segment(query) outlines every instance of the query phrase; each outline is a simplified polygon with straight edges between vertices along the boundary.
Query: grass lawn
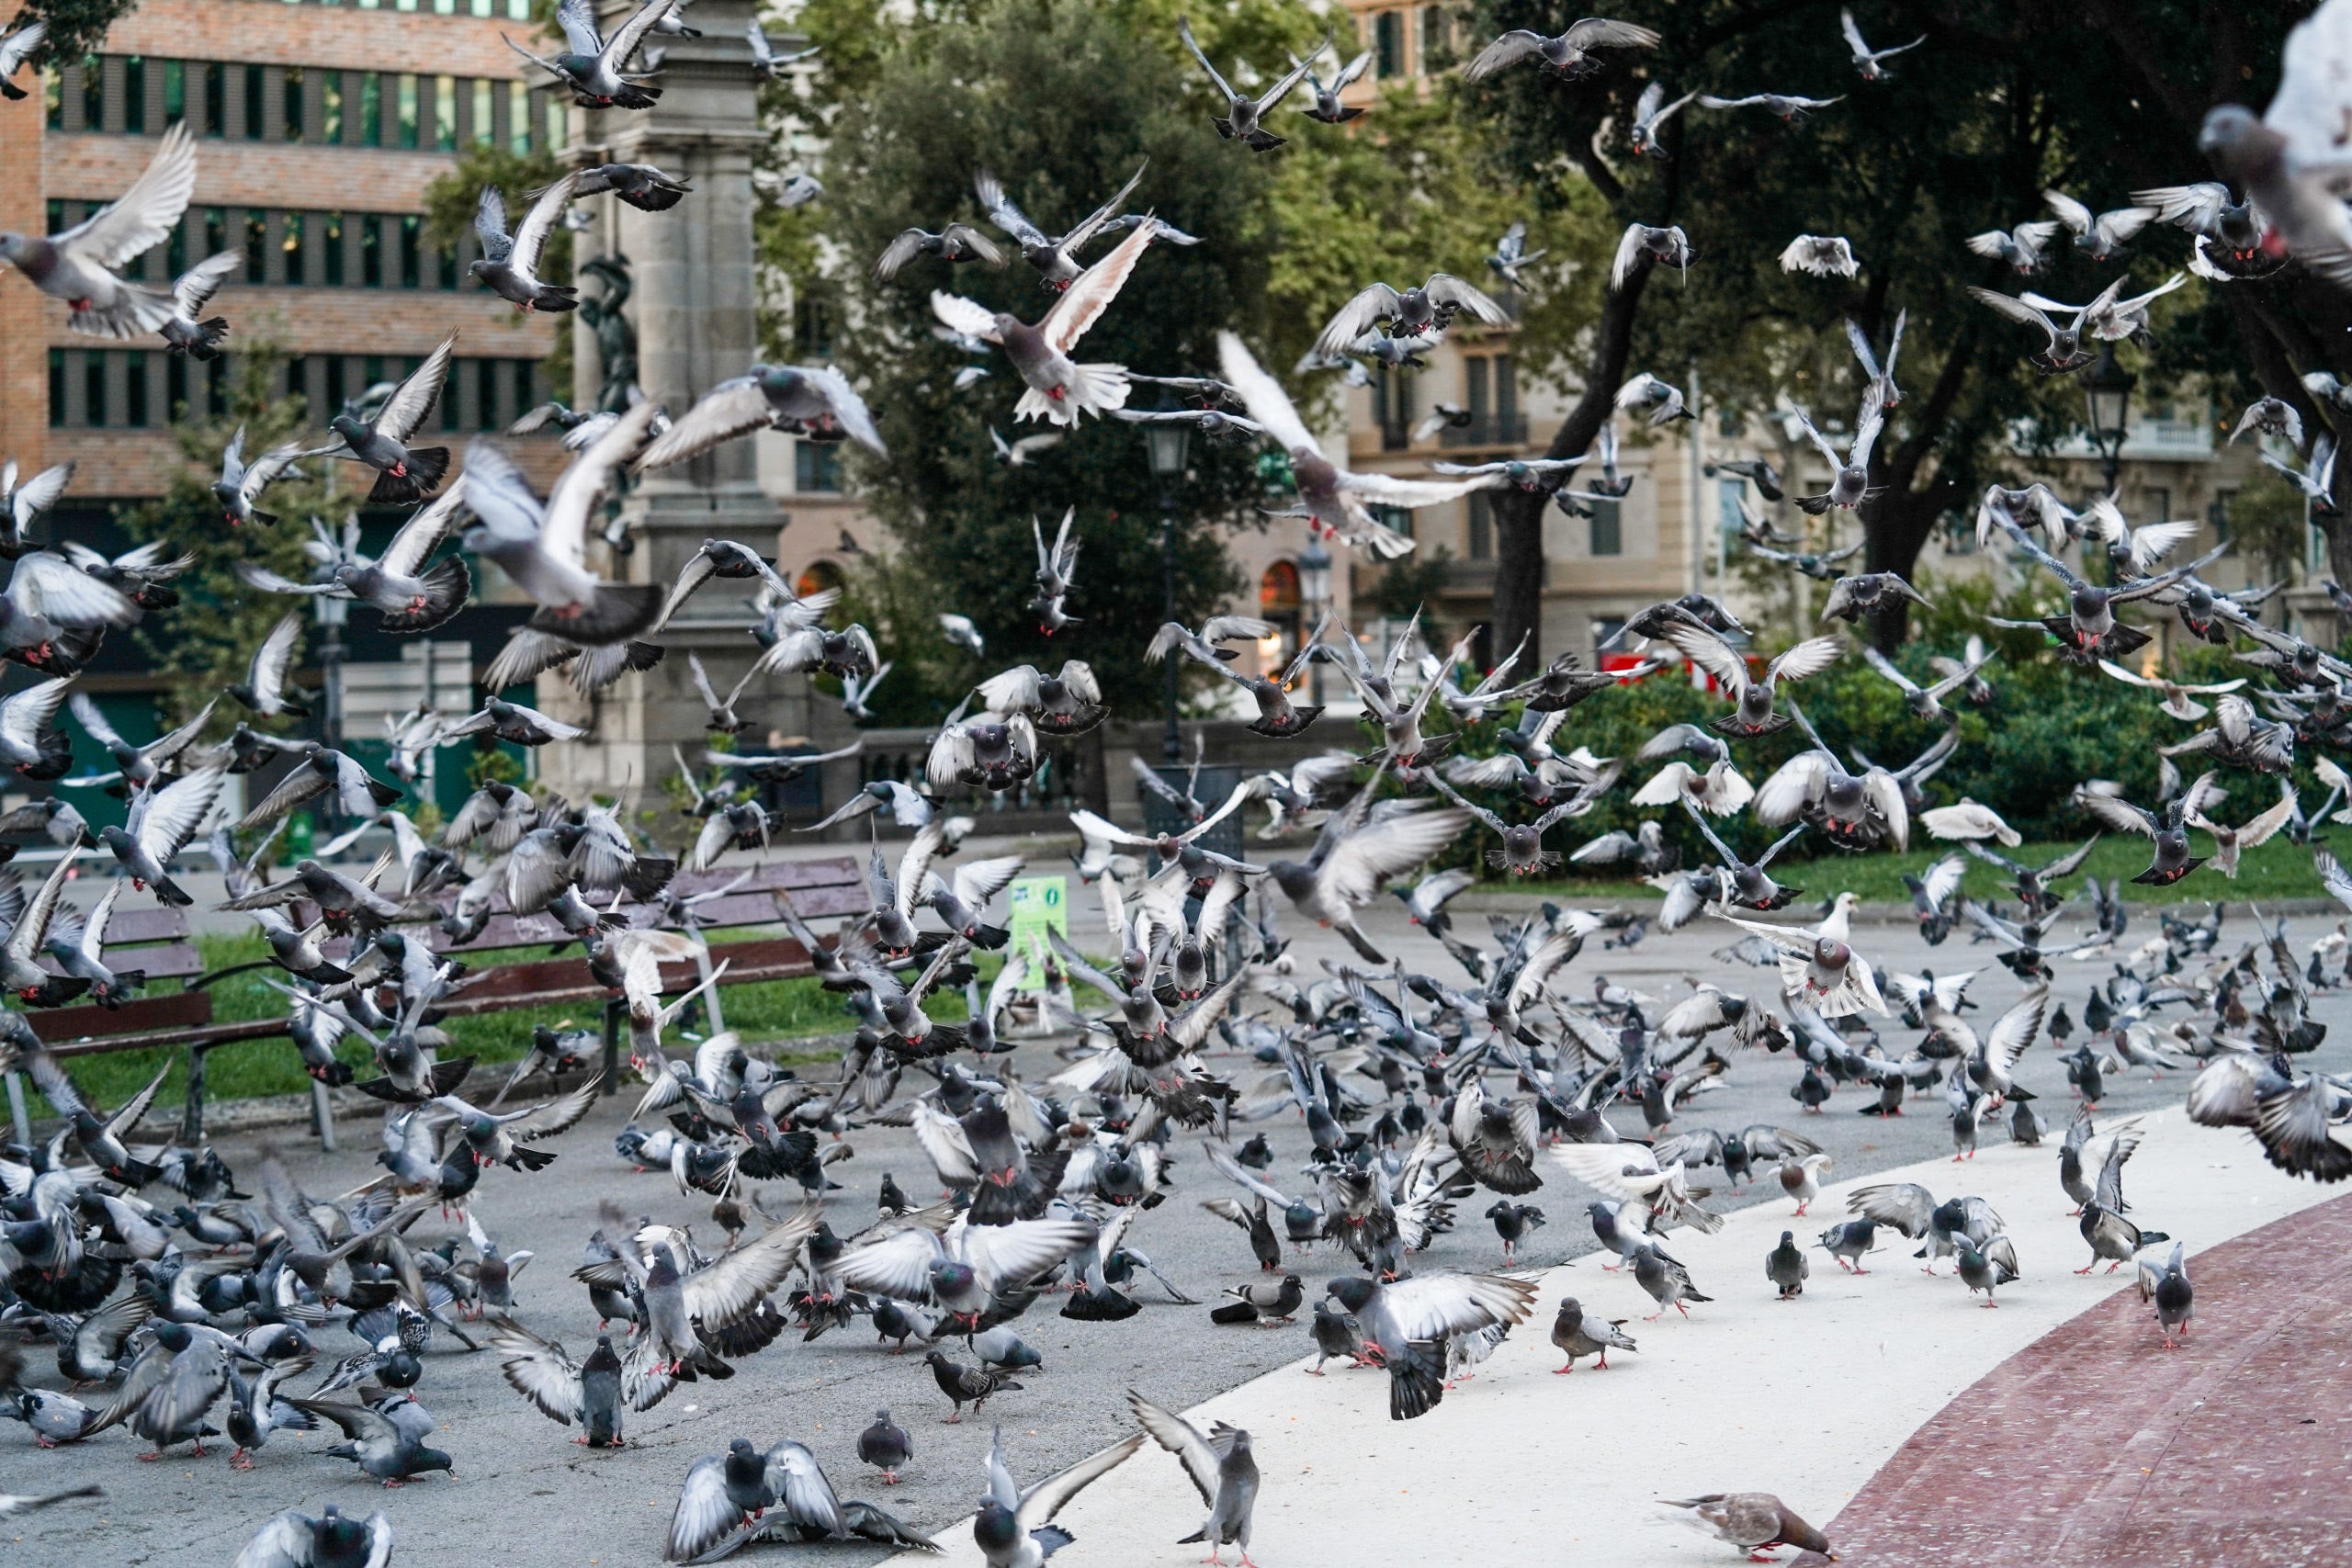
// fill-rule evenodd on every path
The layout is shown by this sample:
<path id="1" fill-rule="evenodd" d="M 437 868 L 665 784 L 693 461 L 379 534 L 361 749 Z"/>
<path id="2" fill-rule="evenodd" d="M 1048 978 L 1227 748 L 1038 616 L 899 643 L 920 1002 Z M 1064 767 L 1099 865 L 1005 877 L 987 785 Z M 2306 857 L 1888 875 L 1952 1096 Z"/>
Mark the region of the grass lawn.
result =
<path id="1" fill-rule="evenodd" d="M 2310 851 L 2279 838 L 2245 853 L 2235 881 L 2202 867 L 2171 886 L 2146 886 L 2128 880 L 2149 864 L 2151 845 L 2144 838 L 2109 834 L 2098 842 L 2082 871 L 2060 886 L 2078 888 L 2085 874 L 2120 881 L 2123 898 L 2132 903 L 2203 905 L 2211 900 L 2240 905 L 2277 898 L 2315 898 L 2328 896 L 2313 869 Z M 1908 902 L 1910 895 L 1901 879 L 1904 873 L 1917 874 L 1955 848 L 1947 843 L 1898 854 L 1830 855 L 1800 862 L 1778 862 L 1770 868 L 1777 880 L 1804 889 L 1807 900 L 1851 890 L 1866 902 Z M 1643 883 L 1598 874 L 1590 876 L 1573 875 L 1519 885 L 1526 890 L 1581 901 L 1657 899 L 1661 892 Z M 1972 897 L 2014 905 L 2014 896 L 2005 890 L 2006 873 L 1965 853 L 1962 890 Z M 2000 852 L 2020 864 L 2037 867 L 2073 851 L 2082 840 L 2066 842 L 2031 843 Z M 2200 833 L 2192 837 L 2200 849 L 2210 852 L 2210 842 Z"/>
<path id="2" fill-rule="evenodd" d="M 840 1000 L 811 977 L 722 987 L 725 1021 L 750 1043 L 761 1044 L 846 1032 L 855 1025 Z M 159 1047 L 71 1059 L 67 1067 L 83 1094 L 109 1109 L 138 1091 L 167 1058 L 172 1067 L 141 1132 L 150 1139 L 176 1124 L 177 1109 L 185 1100 L 186 1048 Z M 208 1052 L 207 1102 L 305 1091 L 310 1085 L 293 1043 L 282 1038 L 233 1043 Z M 541 1023 L 601 1029 L 602 1008 L 594 1002 L 567 1009 L 531 1009 L 447 1020 L 443 1026 L 453 1039 L 452 1055 L 472 1055 L 482 1064 L 510 1062 L 526 1054 L 534 1028 Z M 285 1016 L 288 999 L 263 981 L 274 969 L 236 976 L 212 985 L 215 1020 L 228 1021 Z M 267 949 L 259 937 L 204 936 L 197 940 L 209 971 L 265 958 Z M 476 968 L 548 956 L 544 947 L 468 954 Z M 354 1034 L 345 1038 L 340 1054 L 364 1078 L 374 1076 L 368 1044 Z M 966 1013 L 963 997 L 959 994 L 936 998 L 928 1010 L 943 1021 L 960 1021 Z M 773 1057 L 785 1065 L 829 1059 L 826 1054 L 778 1050 Z M 28 1105 L 36 1118 L 50 1114 L 46 1100 L 28 1089 Z M 713 933 L 714 947 L 763 933 Z M 465 1088 L 487 1096 L 480 1070 Z M 673 1031 L 673 1049 L 691 1048 Z M 158 982 L 157 991 L 170 989 L 173 982 Z"/>

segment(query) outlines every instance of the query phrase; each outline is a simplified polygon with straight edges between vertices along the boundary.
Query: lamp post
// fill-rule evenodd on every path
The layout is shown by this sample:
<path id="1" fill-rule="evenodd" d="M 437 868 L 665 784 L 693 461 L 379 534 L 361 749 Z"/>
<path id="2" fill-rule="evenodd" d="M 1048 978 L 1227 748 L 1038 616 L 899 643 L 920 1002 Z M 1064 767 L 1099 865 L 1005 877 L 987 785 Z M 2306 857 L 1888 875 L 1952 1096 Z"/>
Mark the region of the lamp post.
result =
<path id="1" fill-rule="evenodd" d="M 1175 538 L 1176 517 L 1175 487 L 1185 471 L 1192 429 L 1190 420 L 1166 420 L 1146 423 L 1143 428 L 1150 469 L 1159 484 L 1162 516 L 1161 538 L 1164 621 L 1174 622 L 1177 614 Z M 1181 760 L 1182 747 L 1178 716 L 1178 660 L 1167 660 L 1163 753 L 1165 761 L 1172 766 Z"/>
<path id="2" fill-rule="evenodd" d="M 2129 400 L 2136 378 L 2117 362 L 2112 341 L 2102 344 L 2096 364 L 2085 375 L 2083 384 L 2086 401 L 2090 437 L 2100 458 L 2105 491 L 2112 496 L 2117 487 L 2121 448 L 2126 435 Z"/>
<path id="3" fill-rule="evenodd" d="M 1332 557 L 1318 539 L 1312 536 L 1296 559 L 1305 619 L 1319 629 L 1321 619 L 1330 607 Z M 1322 699 L 1321 660 L 1310 660 L 1310 702 L 1320 705 Z"/>

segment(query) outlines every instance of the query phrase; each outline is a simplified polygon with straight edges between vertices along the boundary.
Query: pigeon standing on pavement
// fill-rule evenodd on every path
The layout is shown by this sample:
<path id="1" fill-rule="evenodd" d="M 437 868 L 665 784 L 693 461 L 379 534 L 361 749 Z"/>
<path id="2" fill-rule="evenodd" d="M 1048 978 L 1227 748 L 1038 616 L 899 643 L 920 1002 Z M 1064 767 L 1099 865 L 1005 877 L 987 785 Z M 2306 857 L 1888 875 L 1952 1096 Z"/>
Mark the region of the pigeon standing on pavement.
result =
<path id="1" fill-rule="evenodd" d="M 1206 1542 L 1213 1562 L 1224 1544 L 1237 1544 L 1247 1565 L 1251 1517 L 1260 1482 L 1249 1432 L 1221 1421 L 1215 1423 L 1205 1436 L 1189 1422 L 1129 1390 L 1127 1399 L 1148 1435 L 1162 1447 L 1177 1456 L 1209 1511 L 1202 1528 L 1177 1543 Z"/>

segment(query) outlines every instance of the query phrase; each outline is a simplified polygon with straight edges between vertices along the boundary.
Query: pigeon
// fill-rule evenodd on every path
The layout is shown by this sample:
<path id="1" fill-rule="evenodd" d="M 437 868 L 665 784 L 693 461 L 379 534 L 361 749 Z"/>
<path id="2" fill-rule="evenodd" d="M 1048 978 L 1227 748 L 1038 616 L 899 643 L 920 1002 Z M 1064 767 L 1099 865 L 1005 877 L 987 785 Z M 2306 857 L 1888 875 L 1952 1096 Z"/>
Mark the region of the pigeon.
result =
<path id="1" fill-rule="evenodd" d="M 0 39 L 0 95 L 12 101 L 28 96 L 28 90 L 16 85 L 12 78 L 46 40 L 48 28 L 47 22 L 36 20 Z"/>
<path id="2" fill-rule="evenodd" d="M 936 1349 L 928 1352 L 923 1359 L 932 1367 L 938 1388 L 951 1399 L 953 1409 L 950 1416 L 943 1418 L 943 1424 L 961 1423 L 963 1407 L 968 1404 L 978 1410 L 992 1394 L 1004 1390 L 1020 1391 L 1024 1386 L 1007 1374 L 982 1368 L 965 1367 Z"/>
<path id="3" fill-rule="evenodd" d="M 1778 732 L 1793 721 L 1775 707 L 1779 682 L 1808 679 L 1828 670 L 1843 652 L 1844 643 L 1835 636 L 1816 637 L 1799 643 L 1769 661 L 1760 678 L 1751 677 L 1746 659 L 1713 633 L 1694 626 L 1674 626 L 1666 628 L 1666 638 L 1734 698 L 1735 711 L 1709 721 L 1709 728 L 1727 737 L 1753 738 Z"/>
<path id="4" fill-rule="evenodd" d="M 1700 95 L 1694 90 L 1668 103 L 1665 99 L 1665 85 L 1653 80 L 1644 89 L 1637 101 L 1627 136 L 1628 144 L 1635 154 L 1663 161 L 1668 156 L 1659 142 L 1659 129 Z"/>
<path id="5" fill-rule="evenodd" d="M 1804 1253 L 1794 1243 L 1792 1231 L 1783 1230 L 1778 1246 L 1767 1256 L 1767 1280 L 1777 1287 L 1780 1300 L 1788 1301 L 1803 1295 L 1804 1280 L 1809 1276 L 1809 1263 Z"/>
<path id="6" fill-rule="evenodd" d="M 385 400 L 371 418 L 363 421 L 349 404 L 327 422 L 340 442 L 304 453 L 359 462 L 377 470 L 377 479 L 367 500 L 374 506 L 417 501 L 436 490 L 447 471 L 449 454 L 445 446 L 410 448 L 406 444 L 423 426 L 440 396 L 451 363 L 458 334 L 453 331 Z"/>
<path id="7" fill-rule="evenodd" d="M 495 185 L 485 186 L 481 192 L 474 223 L 481 255 L 470 264 L 469 273 L 524 312 L 570 310 L 577 308 L 576 288 L 546 283 L 537 275 L 546 244 L 559 217 L 579 190 L 580 175 L 576 172 L 568 174 L 538 194 L 519 226 L 509 235 L 503 195 Z"/>
<path id="8" fill-rule="evenodd" d="M 991 265 L 1002 265 L 1007 258 L 997 244 L 966 223 L 951 222 L 937 233 L 911 226 L 895 237 L 875 262 L 871 270 L 873 277 L 879 282 L 892 281 L 905 265 L 919 256 L 935 256 L 953 265 L 978 260 Z"/>
<path id="9" fill-rule="evenodd" d="M 974 1539 L 989 1568 L 1039 1568 L 1047 1557 L 1074 1540 L 1069 1533 L 1049 1522 L 1080 1491 L 1132 1456 L 1146 1439 L 1143 1433 L 1135 1434 L 1046 1480 L 1021 1489 L 1015 1485 L 1004 1458 L 1001 1427 L 994 1431 L 987 1465 L 988 1491 L 973 1523 Z"/>
<path id="10" fill-rule="evenodd" d="M 1521 1323 L 1532 1309 L 1537 1294 L 1532 1284 L 1503 1276 L 1430 1273 L 1384 1284 L 1355 1277 L 1334 1279 L 1326 1288 L 1361 1324 L 1367 1351 L 1380 1358 L 1390 1372 L 1390 1414 L 1392 1420 L 1409 1420 L 1424 1415 L 1442 1399 L 1444 1361 L 1440 1343 L 1453 1337 Z"/>
<path id="11" fill-rule="evenodd" d="M 786 52 L 777 52 L 768 39 L 755 14 L 747 23 L 746 35 L 755 72 L 765 78 L 777 79 L 791 66 L 813 58 L 820 52 L 821 46 L 812 46 Z"/>
<path id="12" fill-rule="evenodd" d="M 2268 107 L 2259 118 L 2245 106 L 2225 103 L 2208 111 L 2197 143 L 2224 176 L 2245 188 L 2248 204 L 2258 209 L 2266 230 L 2256 248 L 2272 255 L 2290 254 L 2340 287 L 2352 283 L 2352 220 L 2334 190 L 2334 179 L 2345 45 L 2343 14 L 2324 6 L 2290 31 L 2281 55 L 2278 85 Z"/>
<path id="13" fill-rule="evenodd" d="M 1610 271 L 1609 287 L 1613 291 L 1622 289 L 1645 264 L 1671 266 L 1685 272 L 1697 256 L 1685 231 L 1679 225 L 1656 227 L 1635 222 L 1629 225 L 1622 236 Z M 1622 391 L 1618 407 L 1626 407 Z M 1653 420 L 1652 423 L 1665 423 L 1662 418 Z"/>
<path id="14" fill-rule="evenodd" d="M 886 459 L 888 453 L 865 403 L 844 377 L 830 367 L 782 367 L 759 364 L 744 375 L 718 382 L 647 447 L 635 465 L 640 469 L 661 468 L 689 459 L 726 441 L 762 429 L 787 430 L 820 439 L 849 438 Z"/>
<path id="15" fill-rule="evenodd" d="M 547 72 L 571 92 L 574 103 L 582 107 L 646 109 L 654 107 L 663 89 L 647 85 L 646 76 L 628 73 L 625 68 L 653 28 L 670 15 L 680 0 L 650 0 L 617 27 L 608 40 L 599 34 L 593 0 L 564 0 L 556 9 L 556 21 L 565 35 L 566 50 L 551 58 L 539 57 L 501 34 L 512 51 Z"/>
<path id="16" fill-rule="evenodd" d="M 297 460 L 310 454 L 311 449 L 299 441 L 286 443 L 246 463 L 243 456 L 245 428 L 240 424 L 223 453 L 220 479 L 210 487 L 221 505 L 225 520 L 234 526 L 251 523 L 273 525 L 277 520 L 277 514 L 258 510 L 255 504 L 266 487 L 280 479 L 304 477 L 294 466 Z M 62 490 L 64 476 L 56 480 L 57 490 Z M 65 474 L 70 476 L 71 465 L 65 465 Z"/>
<path id="17" fill-rule="evenodd" d="M 363 1520 L 345 1517 L 330 1503 L 316 1518 L 290 1509 L 273 1517 L 243 1547 L 232 1568 L 385 1568 L 391 1561 L 393 1537 L 390 1523 L 379 1510 Z"/>
<path id="18" fill-rule="evenodd" d="M 1196 60 L 1227 106 L 1226 115 L 1212 118 L 1211 123 L 1222 139 L 1244 141 L 1255 152 L 1264 152 L 1285 144 L 1287 140 L 1264 130 L 1261 120 L 1281 104 L 1307 74 L 1310 63 L 1329 47 L 1329 37 L 1302 61 L 1294 56 L 1293 69 L 1255 98 L 1235 91 L 1201 50 L 1185 19 L 1179 18 L 1179 39 Z"/>
<path id="19" fill-rule="evenodd" d="M 1182 1417 L 1166 1410 L 1130 1389 L 1127 1401 L 1146 1432 L 1159 1446 L 1177 1456 L 1209 1512 L 1201 1529 L 1177 1543 L 1204 1542 L 1211 1546 L 1211 1562 L 1218 1559 L 1224 1544 L 1237 1545 L 1247 1568 L 1250 1521 L 1260 1481 L 1249 1431 L 1220 1422 L 1214 1423 L 1206 1436 Z"/>
<path id="20" fill-rule="evenodd" d="M 1614 406 L 1620 411 L 1632 412 L 1647 411 L 1646 424 L 1653 429 L 1679 419 L 1695 419 L 1697 415 L 1687 406 L 1680 389 L 1647 372 L 1642 372 L 1624 383 L 1616 394 Z"/>
<path id="21" fill-rule="evenodd" d="M 933 290 L 930 300 L 941 322 L 977 340 L 1000 345 L 1026 386 L 1013 411 L 1016 421 L 1044 419 L 1057 425 L 1075 427 L 1084 413 L 1102 414 L 1125 406 L 1130 389 L 1125 367 L 1109 364 L 1074 364 L 1066 355 L 1118 295 L 1155 233 L 1152 227 L 1140 225 L 1108 254 L 1072 280 L 1045 316 L 1034 325 L 962 297 Z"/>
<path id="22" fill-rule="evenodd" d="M 1851 52 L 1854 65 L 1863 81 L 1875 83 L 1886 80 L 1890 73 L 1884 70 L 1883 62 L 1893 56 L 1916 49 L 1928 40 L 1928 35 L 1923 35 L 1908 43 L 1880 50 L 1872 50 L 1866 41 L 1849 8 L 1840 8 L 1840 23 L 1842 34 Z"/>
<path id="23" fill-rule="evenodd" d="M 1714 110 L 1733 109 L 1748 107 L 1761 107 L 1786 123 L 1794 123 L 1811 112 L 1843 101 L 1843 96 L 1823 99 L 1790 95 L 1758 93 L 1732 99 L 1711 95 L 1702 95 L 1699 101 L 1702 107 Z"/>
<path id="24" fill-rule="evenodd" d="M 1082 274 L 1076 254 L 1104 231 L 1143 176 L 1147 165 L 1141 166 L 1115 194 L 1084 220 L 1058 237 L 1046 235 L 1006 194 L 999 179 L 984 170 L 975 176 L 975 192 L 990 222 L 1012 237 L 1020 247 L 1024 259 L 1040 274 L 1043 286 L 1055 291 L 1067 290 Z M 969 333 L 970 343 L 989 342 L 984 334 Z M 951 321 L 934 331 L 945 332 L 956 330 Z M 980 353 L 985 349 L 967 345 L 967 352 Z M 1141 228 L 1148 237 L 1150 225 Z"/>
<path id="25" fill-rule="evenodd" d="M 1286 453 L 1299 503 L 1284 514 L 1307 516 L 1314 531 L 1362 546 L 1385 558 L 1410 552 L 1413 540 L 1384 525 L 1372 514 L 1372 506 L 1408 508 L 1439 505 L 1496 484 L 1495 476 L 1482 475 L 1443 481 L 1399 479 L 1385 473 L 1353 473 L 1329 460 L 1279 383 L 1262 368 L 1237 335 L 1220 331 L 1218 344 L 1224 379 L 1236 388 L 1250 415 Z"/>
<path id="26" fill-rule="evenodd" d="M 1806 273 L 1815 276 L 1855 277 L 1860 270 L 1849 242 L 1846 238 L 1800 234 L 1780 252 L 1779 263 L 1783 271 Z"/>
<path id="27" fill-rule="evenodd" d="M 1340 307 L 1317 336 L 1311 353 L 1323 358 L 1337 355 L 1377 327 L 1385 325 L 1393 338 L 1407 338 L 1444 332 L 1457 314 L 1465 313 L 1482 323 L 1499 324 L 1510 320 L 1502 306 L 1474 286 L 1454 276 L 1440 272 L 1401 291 L 1384 282 L 1370 284 Z"/>
<path id="28" fill-rule="evenodd" d="M 2042 192 L 2045 200 L 2063 224 L 2075 235 L 2075 244 L 2091 261 L 2103 262 L 2114 259 L 2132 238 L 2159 216 L 2157 208 L 2143 206 L 2132 206 L 2095 215 L 2089 208 L 2052 187 Z"/>
<path id="29" fill-rule="evenodd" d="M 1821 1233 L 1817 1245 L 1830 1252 L 1841 1269 L 1858 1275 L 1866 1275 L 1869 1271 L 1861 1267 L 1861 1260 L 1875 1246 L 1876 1221 L 1864 1217 L 1838 1224 Z"/>
<path id="30" fill-rule="evenodd" d="M 47 237 L 0 231 L 0 254 L 42 292 L 68 302 L 70 331 L 120 340 L 160 333 L 179 315 L 178 302 L 172 292 L 124 279 L 118 272 L 175 231 L 194 192 L 197 172 L 195 140 L 184 120 L 167 128 L 147 166 L 119 198 L 74 227 Z"/>
<path id="31" fill-rule="evenodd" d="M 1788 1508 L 1776 1495 L 1759 1491 L 1708 1495 L 1687 1500 L 1660 1500 L 1663 1506 L 1688 1511 L 1682 1521 L 1758 1559 L 1770 1548 L 1785 1544 L 1837 1561 L 1827 1538 Z"/>
<path id="32" fill-rule="evenodd" d="M 909 1433 L 891 1421 L 889 1410 L 877 1409 L 873 1424 L 861 1432 L 857 1444 L 858 1457 L 862 1461 L 881 1471 L 884 1484 L 896 1485 L 899 1480 L 898 1472 L 905 1467 L 914 1455 Z"/>
<path id="33" fill-rule="evenodd" d="M 1970 237 L 1966 242 L 1967 248 L 1975 254 L 2006 263 L 2020 275 L 2030 275 L 2042 269 L 2049 261 L 2048 248 L 2064 226 L 2053 220 L 2024 222 L 2008 231 L 1987 231 Z M 1973 288 L 1969 292 L 1981 299 L 1984 294 Z"/>
<path id="34" fill-rule="evenodd" d="M 1327 84 L 1311 67 L 1311 60 L 1302 62 L 1296 55 L 1291 56 L 1294 66 L 1308 65 L 1306 80 L 1314 102 L 1303 110 L 1309 118 L 1327 124 L 1345 123 L 1362 116 L 1366 109 L 1342 106 L 1340 96 L 1345 89 L 1362 77 L 1373 60 L 1374 51 L 1366 49 L 1346 62 Z"/>
<path id="35" fill-rule="evenodd" d="M 1842 457 L 1802 409 L 1794 415 L 1810 441 L 1822 455 L 1832 475 L 1829 490 L 1819 496 L 1792 497 L 1800 509 L 1812 515 L 1821 515 L 1833 507 L 1849 510 L 1859 507 L 1871 492 L 1868 476 L 1872 451 L 1883 424 L 1883 409 L 1874 388 L 1864 396 L 1855 433 Z"/>
<path id="36" fill-rule="evenodd" d="M 682 177 L 669 175 L 654 164 L 618 162 L 591 165 L 577 171 L 571 196 L 576 199 L 609 193 L 624 202 L 643 211 L 664 211 L 675 206 L 694 188 Z M 537 202 L 554 186 L 526 192 L 526 198 Z M 508 434 L 528 433 L 510 427 Z"/>
<path id="37" fill-rule="evenodd" d="M 173 313 L 159 329 L 168 346 L 168 352 L 202 362 L 218 359 L 230 325 L 224 317 L 205 318 L 202 314 L 222 282 L 243 263 L 243 252 L 221 252 L 196 265 L 173 282 Z"/>
<path id="38" fill-rule="evenodd" d="M 132 805 L 125 829 L 109 825 L 99 831 L 100 842 L 113 854 L 137 889 L 152 889 L 160 902 L 183 908 L 191 905 L 194 897 L 171 879 L 166 867 L 194 836 L 217 800 L 227 775 L 225 768 L 212 767 L 186 773 L 164 786 L 140 791 Z"/>
<path id="39" fill-rule="evenodd" d="M 2175 1241 L 2167 1263 L 2159 1270 L 2143 1260 L 2138 1266 L 2143 1302 L 2153 1299 L 2166 1349 L 2176 1348 L 2176 1333 L 2181 1340 L 2188 1337 L 2188 1325 L 2193 1314 L 2193 1290 L 2184 1264 L 2184 1244 Z"/>
<path id="40" fill-rule="evenodd" d="M 1569 1297 L 1561 1301 L 1551 1333 L 1551 1342 L 1567 1357 L 1566 1364 L 1555 1371 L 1555 1375 L 1571 1375 L 1577 1359 L 1597 1355 L 1596 1370 L 1607 1370 L 1606 1357 L 1610 1349 L 1638 1350 L 1634 1341 L 1622 1331 L 1624 1320 L 1604 1320 L 1585 1313 L 1577 1298 Z"/>
<path id="41" fill-rule="evenodd" d="M 623 462 L 643 438 L 658 409 L 642 402 L 622 415 L 613 427 L 573 459 L 543 502 L 505 451 L 488 439 L 477 438 L 468 446 L 464 500 L 474 519 L 463 530 L 463 547 L 497 563 L 511 580 L 538 605 L 531 628 L 587 647 L 620 644 L 650 626 L 660 615 L 665 596 L 661 583 L 605 583 L 584 567 L 587 518 Z"/>
<path id="42" fill-rule="evenodd" d="M 1522 28 L 1506 32 L 1489 43 L 1462 70 L 1465 81 L 1479 81 L 1511 64 L 1532 58 L 1544 70 L 1572 81 L 1598 73 L 1601 66 L 1591 51 L 1604 48 L 1658 48 L 1662 36 L 1653 29 L 1632 23 L 1589 17 L 1574 23 L 1561 34 L 1552 38 Z"/>

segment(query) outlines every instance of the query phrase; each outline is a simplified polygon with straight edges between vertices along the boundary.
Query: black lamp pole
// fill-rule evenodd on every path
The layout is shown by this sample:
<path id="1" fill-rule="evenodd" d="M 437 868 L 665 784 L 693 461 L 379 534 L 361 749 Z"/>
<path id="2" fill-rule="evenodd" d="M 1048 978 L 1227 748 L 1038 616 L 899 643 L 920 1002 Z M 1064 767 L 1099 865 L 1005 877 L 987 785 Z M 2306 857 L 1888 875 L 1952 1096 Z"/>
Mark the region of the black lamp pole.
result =
<path id="1" fill-rule="evenodd" d="M 1163 419 L 1143 424 L 1150 468 L 1159 483 L 1161 512 L 1161 549 L 1163 574 L 1163 622 L 1174 622 L 1177 613 L 1175 533 L 1177 524 L 1175 489 L 1185 470 L 1192 424 L 1190 419 Z M 1166 660 L 1163 758 L 1171 766 L 1181 760 L 1182 748 L 1179 723 L 1178 660 L 1172 657 Z M 1162 412 L 1175 412 L 1163 405 Z"/>

